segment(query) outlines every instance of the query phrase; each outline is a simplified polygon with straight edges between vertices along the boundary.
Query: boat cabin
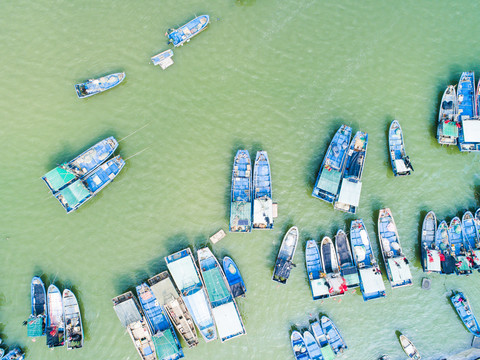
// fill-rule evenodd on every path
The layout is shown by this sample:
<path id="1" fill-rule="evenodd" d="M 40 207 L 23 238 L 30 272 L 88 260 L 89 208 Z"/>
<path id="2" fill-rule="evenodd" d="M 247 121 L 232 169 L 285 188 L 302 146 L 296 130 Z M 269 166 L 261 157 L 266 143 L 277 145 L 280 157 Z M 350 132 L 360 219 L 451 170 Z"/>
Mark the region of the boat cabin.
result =
<path id="1" fill-rule="evenodd" d="M 466 119 L 462 117 L 461 126 L 459 130 L 458 139 L 458 145 L 459 149 L 463 152 L 468 151 L 480 151 L 480 118 L 466 118 Z"/>

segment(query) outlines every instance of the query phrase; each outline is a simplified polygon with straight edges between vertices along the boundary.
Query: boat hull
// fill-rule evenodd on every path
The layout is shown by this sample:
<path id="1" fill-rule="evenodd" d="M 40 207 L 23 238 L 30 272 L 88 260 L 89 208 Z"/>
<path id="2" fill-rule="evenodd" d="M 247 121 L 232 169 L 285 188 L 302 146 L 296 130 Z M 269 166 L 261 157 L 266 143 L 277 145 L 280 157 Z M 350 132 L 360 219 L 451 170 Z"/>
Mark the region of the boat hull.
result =
<path id="1" fill-rule="evenodd" d="M 59 290 L 54 284 L 49 286 L 47 293 L 47 307 L 48 311 L 46 332 L 46 336 L 47 346 L 50 348 L 61 346 L 63 346 L 65 341 L 65 327 L 62 300 L 62 295 Z"/>
<path id="2" fill-rule="evenodd" d="M 256 157 L 253 175 L 253 223 L 253 229 L 273 229 L 274 222 L 273 219 L 273 212 L 272 189 L 270 166 L 268 156 L 266 151 L 258 151 Z"/>
<path id="3" fill-rule="evenodd" d="M 245 297 L 246 289 L 243 279 L 235 262 L 229 257 L 225 256 L 222 263 L 224 272 L 232 293 L 235 298 L 240 296 Z"/>
<path id="4" fill-rule="evenodd" d="M 66 342 L 67 350 L 83 348 L 84 336 L 82 323 L 80 309 L 78 302 L 73 292 L 68 289 L 64 289 L 62 297 L 64 317 L 65 317 L 65 328 Z"/>
<path id="5" fill-rule="evenodd" d="M 79 98 L 84 98 L 92 96 L 100 93 L 110 89 L 120 84 L 125 78 L 125 72 L 120 73 L 115 73 L 111 74 L 95 79 L 87 80 L 86 82 L 77 84 L 75 86 L 76 93 Z"/>
<path id="6" fill-rule="evenodd" d="M 249 154 L 247 150 L 238 150 L 234 160 L 231 185 L 231 198 L 230 215 L 229 232 L 251 232 L 252 226 L 252 199 L 251 190 L 252 186 L 251 173 L 251 163 Z"/>
<path id="7" fill-rule="evenodd" d="M 413 168 L 408 157 L 405 152 L 405 148 L 402 130 L 398 121 L 397 120 L 393 120 L 390 126 L 389 131 L 389 148 L 392 170 L 395 176 L 403 176 L 410 175 L 413 170 Z"/>
<path id="8" fill-rule="evenodd" d="M 189 42 L 192 37 L 198 34 L 207 28 L 209 21 L 209 15 L 202 15 L 195 18 L 179 28 L 170 30 L 167 33 L 168 38 L 170 43 L 174 45 L 174 47 L 183 46 L 184 43 Z"/>
<path id="9" fill-rule="evenodd" d="M 289 229 L 283 239 L 276 261 L 272 277 L 272 280 L 285 285 L 290 275 L 290 272 L 293 266 L 293 259 L 297 245 L 299 235 L 298 228 L 295 226 Z"/>

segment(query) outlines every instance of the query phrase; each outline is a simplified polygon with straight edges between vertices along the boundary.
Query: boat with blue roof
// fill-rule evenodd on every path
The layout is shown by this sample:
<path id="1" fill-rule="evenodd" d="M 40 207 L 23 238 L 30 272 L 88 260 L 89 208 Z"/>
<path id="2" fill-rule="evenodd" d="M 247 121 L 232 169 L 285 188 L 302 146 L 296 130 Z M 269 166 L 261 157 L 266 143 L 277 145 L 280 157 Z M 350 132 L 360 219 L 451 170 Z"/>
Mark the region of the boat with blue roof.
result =
<path id="1" fill-rule="evenodd" d="M 372 249 L 368 233 L 362 220 L 360 219 L 352 221 L 350 231 L 350 239 L 353 251 L 355 264 L 359 270 L 360 280 L 360 287 L 364 301 L 386 297 L 385 287 L 381 273 L 381 272 Z"/>
<path id="2" fill-rule="evenodd" d="M 296 248 L 298 243 L 299 233 L 298 229 L 295 225 L 288 230 L 283 239 L 276 261 L 272 277 L 272 280 L 278 282 L 285 285 L 290 275 L 291 270 L 294 265 L 293 260 Z"/>
<path id="3" fill-rule="evenodd" d="M 450 299 L 458 314 L 462 321 L 466 327 L 474 336 L 479 337 L 480 335 L 480 327 L 476 318 L 472 310 L 468 300 L 465 295 L 461 292 L 454 292 Z"/>
<path id="4" fill-rule="evenodd" d="M 318 319 L 314 319 L 316 320 L 310 324 L 311 329 L 316 341 L 319 345 L 322 353 L 323 360 L 333 360 L 336 355 L 327 339 L 327 337 L 322 328 Z"/>
<path id="5" fill-rule="evenodd" d="M 351 142 L 347 154 L 346 164 L 340 189 L 338 199 L 335 199 L 334 208 L 338 210 L 355 214 L 359 204 L 362 185 L 362 175 L 365 164 L 368 141 L 368 134 L 362 131 L 358 131 Z"/>
<path id="6" fill-rule="evenodd" d="M 311 359 L 307 349 L 306 346 L 305 342 L 302 336 L 298 331 L 294 330 L 291 335 L 291 344 L 295 359 L 298 360 L 309 360 Z"/>
<path id="7" fill-rule="evenodd" d="M 466 211 L 462 217 L 462 233 L 467 250 L 467 261 L 468 259 L 472 268 L 478 268 L 480 265 L 480 260 L 479 256 L 480 251 L 478 249 L 479 241 L 477 227 L 474 219 L 474 215 L 470 211 Z"/>
<path id="8" fill-rule="evenodd" d="M 197 250 L 197 254 L 200 270 L 208 297 L 211 305 L 213 317 L 215 321 L 220 340 L 224 342 L 246 334 L 246 331 L 241 316 L 234 298 L 222 269 L 216 258 L 208 247 Z"/>
<path id="9" fill-rule="evenodd" d="M 327 235 L 321 241 L 320 249 L 323 267 L 325 272 L 327 281 L 329 286 L 330 297 L 344 295 L 347 290 L 346 280 L 342 276 L 338 265 L 338 261 L 333 242 Z"/>
<path id="10" fill-rule="evenodd" d="M 84 335 L 79 304 L 73 292 L 69 289 L 64 289 L 62 295 L 63 311 L 64 315 L 65 327 L 65 332 L 66 344 L 67 350 L 78 349 L 82 348 L 84 343 Z"/>
<path id="11" fill-rule="evenodd" d="M 431 211 L 426 214 L 422 225 L 421 242 L 421 247 L 422 263 L 423 271 L 428 273 L 433 272 L 441 273 L 441 256 L 442 252 L 436 242 L 437 220 L 435 213 Z"/>
<path id="12" fill-rule="evenodd" d="M 183 45 L 185 42 L 189 42 L 192 37 L 198 34 L 207 28 L 209 21 L 209 15 L 202 15 L 193 19 L 184 25 L 176 29 L 169 29 L 165 35 L 169 38 L 168 43 L 176 47 Z"/>
<path id="13" fill-rule="evenodd" d="M 273 229 L 274 222 L 273 219 L 273 210 L 272 189 L 271 174 L 268 156 L 266 151 L 258 151 L 255 159 L 253 175 L 253 229 Z"/>
<path id="14" fill-rule="evenodd" d="M 330 287 L 327 281 L 326 275 L 322 265 L 320 252 L 317 244 L 315 240 L 309 239 L 306 244 L 305 254 L 306 260 L 306 267 L 308 278 L 310 283 L 312 298 L 316 300 L 330 297 L 329 289 Z"/>
<path id="15" fill-rule="evenodd" d="M 102 140 L 79 155 L 72 160 L 61 165 L 50 171 L 42 177 L 45 182 L 54 195 L 59 191 L 63 189 L 78 179 L 83 178 L 96 169 L 114 153 L 118 146 L 117 140 L 113 136 Z"/>
<path id="16" fill-rule="evenodd" d="M 251 190 L 252 186 L 251 173 L 251 162 L 248 150 L 238 150 L 234 160 L 232 173 L 231 194 L 230 217 L 229 232 L 250 232 L 252 227 L 252 197 Z"/>
<path id="17" fill-rule="evenodd" d="M 156 355 L 159 360 L 176 360 L 184 357 L 183 351 L 172 324 L 164 309 L 157 300 L 151 289 L 146 283 L 136 286 L 136 290 L 139 301 L 151 330 L 153 343 L 154 343 Z"/>
<path id="18" fill-rule="evenodd" d="M 457 145 L 458 134 L 460 125 L 458 121 L 458 99 L 456 93 L 455 86 L 449 85 L 443 94 L 440 105 L 437 128 L 437 141 L 443 145 Z"/>
<path id="19" fill-rule="evenodd" d="M 464 240 L 462 232 L 462 228 L 460 218 L 456 217 L 452 219 L 448 228 L 448 237 L 451 255 L 453 256 L 456 262 L 455 265 L 455 272 L 459 275 L 467 275 L 472 273 L 472 267 L 470 262 L 467 258 L 467 245 Z"/>
<path id="20" fill-rule="evenodd" d="M 381 246 L 383 258 L 387 272 L 387 276 L 393 289 L 394 288 L 412 285 L 412 276 L 409 265 L 409 262 L 403 252 L 400 241 L 396 225 L 392 214 L 389 208 L 380 209 L 378 221 L 379 241 Z"/>
<path id="21" fill-rule="evenodd" d="M 350 141 L 352 129 L 346 125 L 342 125 L 334 136 L 328 148 L 319 171 L 312 194 L 313 196 L 329 203 L 333 203 L 337 199 L 340 183 L 345 169 L 347 152 Z"/>
<path id="22" fill-rule="evenodd" d="M 45 330 L 47 313 L 46 294 L 45 287 L 43 282 L 40 277 L 36 276 L 32 278 L 31 285 L 31 314 L 27 321 L 27 335 L 30 337 L 36 337 L 45 335 Z"/>
<path id="23" fill-rule="evenodd" d="M 175 283 L 181 294 L 183 300 L 203 338 L 208 342 L 217 339 L 217 334 L 212 313 L 211 306 L 205 291 L 204 284 L 201 278 L 194 260 L 190 249 L 187 248 L 165 257 L 165 261 L 168 269 Z"/>
<path id="24" fill-rule="evenodd" d="M 391 163 L 392 169 L 395 176 L 403 176 L 410 175 L 414 170 L 409 158 L 406 154 L 405 149 L 403 134 L 403 132 L 398 121 L 397 120 L 393 120 L 390 126 L 389 131 L 389 147 Z"/>
<path id="25" fill-rule="evenodd" d="M 120 72 L 107 75 L 101 77 L 96 79 L 90 79 L 84 82 L 75 85 L 75 89 L 78 97 L 81 98 L 85 98 L 103 92 L 112 88 L 120 84 L 125 78 L 125 72 Z"/>
<path id="26" fill-rule="evenodd" d="M 323 360 L 323 356 L 319 345 L 316 341 L 313 335 L 308 331 L 304 331 L 303 334 L 304 342 L 310 357 L 313 360 Z"/>
<path id="27" fill-rule="evenodd" d="M 326 316 L 321 316 L 320 323 L 323 331 L 326 335 L 327 339 L 333 350 L 335 354 L 342 353 L 348 348 L 340 332 L 336 326 L 331 319 Z"/>
<path id="28" fill-rule="evenodd" d="M 47 294 L 47 308 L 46 337 L 46 342 L 48 347 L 51 348 L 63 346 L 65 342 L 65 326 L 63 308 L 62 299 L 62 295 L 58 288 L 52 284 L 48 287 Z"/>
<path id="29" fill-rule="evenodd" d="M 245 297 L 246 287 L 240 272 L 237 266 L 233 260 L 230 257 L 226 256 L 222 260 L 223 270 L 234 298 L 240 297 Z"/>
<path id="30" fill-rule="evenodd" d="M 335 237 L 335 247 L 337 255 L 338 265 L 342 276 L 345 280 L 348 288 L 354 288 L 359 286 L 360 278 L 359 280 L 358 270 L 355 264 L 351 250 L 347 235 L 342 229 L 339 229 Z"/>

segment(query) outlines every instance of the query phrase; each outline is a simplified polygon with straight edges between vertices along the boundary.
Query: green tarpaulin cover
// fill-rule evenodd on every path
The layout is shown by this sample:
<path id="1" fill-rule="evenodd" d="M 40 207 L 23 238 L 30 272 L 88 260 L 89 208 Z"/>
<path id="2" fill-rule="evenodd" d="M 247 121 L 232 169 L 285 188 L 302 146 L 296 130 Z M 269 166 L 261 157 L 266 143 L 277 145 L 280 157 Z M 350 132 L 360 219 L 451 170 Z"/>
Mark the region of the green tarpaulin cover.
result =
<path id="1" fill-rule="evenodd" d="M 321 174 L 317 187 L 329 193 L 336 194 L 338 190 L 339 185 L 341 178 L 341 173 L 338 171 L 331 169 L 333 170 L 328 171 L 328 170 L 324 168 Z"/>
<path id="2" fill-rule="evenodd" d="M 230 294 L 224 282 L 219 269 L 215 267 L 215 268 L 208 270 L 203 272 L 203 276 L 209 297 L 210 301 L 213 306 L 221 304 L 213 304 L 219 301 L 229 298 Z"/>
<path id="3" fill-rule="evenodd" d="M 42 336 L 43 332 L 43 324 L 44 318 L 42 317 L 30 317 L 28 321 L 27 328 L 27 334 L 29 337 L 33 337 Z"/>
<path id="4" fill-rule="evenodd" d="M 81 181 L 77 181 L 72 184 L 60 192 L 60 193 L 64 198 L 67 202 L 70 207 L 73 207 L 81 201 L 86 198 L 90 195 L 90 193 L 86 187 L 85 187 Z"/>
<path id="5" fill-rule="evenodd" d="M 456 137 L 458 137 L 458 127 L 457 127 L 455 122 L 451 121 L 452 122 L 444 123 L 443 124 L 443 128 L 442 128 L 444 137 L 445 136 Z"/>
<path id="6" fill-rule="evenodd" d="M 175 340 L 172 334 L 171 330 L 167 330 L 162 333 L 158 333 L 153 336 L 153 340 L 157 357 L 158 359 L 162 359 L 174 354 L 178 353 L 178 348 L 176 344 Z"/>
<path id="7" fill-rule="evenodd" d="M 56 191 L 61 188 L 66 184 L 71 181 L 75 179 L 75 175 L 71 172 L 61 167 L 56 167 L 56 168 L 48 172 L 45 176 L 45 178 L 48 183 L 54 191 Z"/>

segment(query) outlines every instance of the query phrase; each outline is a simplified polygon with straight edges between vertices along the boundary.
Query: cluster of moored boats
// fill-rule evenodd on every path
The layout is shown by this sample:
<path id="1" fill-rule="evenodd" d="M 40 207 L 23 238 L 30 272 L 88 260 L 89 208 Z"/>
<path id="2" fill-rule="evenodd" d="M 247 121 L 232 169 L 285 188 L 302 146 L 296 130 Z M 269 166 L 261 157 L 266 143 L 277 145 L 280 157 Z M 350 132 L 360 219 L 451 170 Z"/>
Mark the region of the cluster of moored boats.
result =
<path id="1" fill-rule="evenodd" d="M 49 348 L 52 348 L 66 345 L 67 350 L 83 348 L 84 340 L 83 329 L 80 310 L 77 300 L 73 292 L 69 289 L 64 289 L 62 293 L 53 283 L 49 287 L 46 293 L 44 284 L 40 277 L 33 277 L 31 284 L 31 313 L 27 321 L 27 335 L 34 338 L 46 335 L 46 343 Z"/>
<path id="2" fill-rule="evenodd" d="M 206 342 L 212 341 L 218 338 L 223 342 L 247 334 L 235 300 L 236 297 L 245 296 L 246 288 L 237 266 L 230 257 L 224 257 L 221 266 L 209 248 L 205 247 L 197 251 L 198 268 L 190 248 L 187 248 L 165 257 L 168 270 L 148 279 L 148 283 L 143 283 L 136 287 L 138 301 L 130 291 L 113 299 L 114 309 L 119 319 L 130 335 L 141 358 L 145 360 L 172 360 L 184 357 L 181 345 L 175 332 L 175 328 L 190 348 L 199 344 L 195 325 Z"/>

